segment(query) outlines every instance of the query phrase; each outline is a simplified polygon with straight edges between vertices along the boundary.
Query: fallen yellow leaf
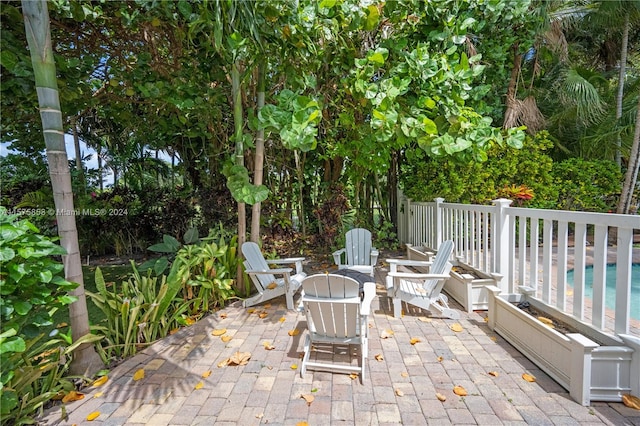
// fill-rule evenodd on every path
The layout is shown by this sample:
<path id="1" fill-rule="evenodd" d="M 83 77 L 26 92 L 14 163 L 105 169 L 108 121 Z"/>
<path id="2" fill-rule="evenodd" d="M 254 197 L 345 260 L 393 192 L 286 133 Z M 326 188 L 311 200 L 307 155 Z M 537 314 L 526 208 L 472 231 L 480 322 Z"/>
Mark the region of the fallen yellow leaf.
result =
<path id="1" fill-rule="evenodd" d="M 442 402 L 446 401 L 446 396 L 440 393 L 436 393 L 436 395 L 437 399 L 441 401 Z"/>
<path id="2" fill-rule="evenodd" d="M 204 383 L 201 381 L 199 382 L 195 385 L 194 389 L 198 390 L 203 388 L 204 387 Z"/>
<path id="3" fill-rule="evenodd" d="M 221 335 L 221 340 L 225 343 L 226 343 L 233 339 L 232 338 L 230 335 L 226 335 L 226 334 L 222 336 Z"/>
<path id="4" fill-rule="evenodd" d="M 298 368 L 297 364 L 293 364 L 289 367 L 293 370 L 296 370 Z"/>
<path id="5" fill-rule="evenodd" d="M 280 318 L 279 321 L 280 322 L 285 322 L 286 318 L 284 316 Z"/>
<path id="6" fill-rule="evenodd" d="M 404 392 L 402 390 L 398 389 L 396 389 L 395 392 L 396 395 L 400 397 L 404 396 Z"/>
<path id="7" fill-rule="evenodd" d="M 98 411 L 97 411 L 90 413 L 86 418 L 87 421 L 92 421 L 96 419 L 96 418 L 100 416 L 100 412 Z"/>
<path id="8" fill-rule="evenodd" d="M 270 289 L 274 289 L 278 287 L 277 283 L 273 282 L 266 286 L 268 287 L 265 288 Z"/>
<path id="9" fill-rule="evenodd" d="M 225 328 L 221 329 L 214 329 L 211 334 L 214 336 L 221 336 L 225 334 L 227 330 L 228 329 Z"/>
<path id="10" fill-rule="evenodd" d="M 494 342 L 498 341 L 497 340 L 497 337 L 495 336 L 491 336 L 490 339 L 491 340 Z"/>
<path id="11" fill-rule="evenodd" d="M 540 316 L 536 318 L 541 322 L 546 325 L 553 325 L 553 321 L 546 317 Z"/>
<path id="12" fill-rule="evenodd" d="M 484 317 L 484 322 L 488 322 L 489 320 L 488 316 L 486 317 Z"/>
<path id="13" fill-rule="evenodd" d="M 306 421 L 303 421 L 296 423 L 296 426 L 309 426 L 307 422 Z"/>
<path id="14" fill-rule="evenodd" d="M 221 319 L 226 319 L 228 316 L 228 314 L 226 313 L 221 313 L 220 316 Z"/>
<path id="15" fill-rule="evenodd" d="M 94 394 L 93 397 L 94 398 L 98 398 L 102 396 L 103 394 L 103 392 L 98 392 Z"/>
<path id="16" fill-rule="evenodd" d="M 270 342 L 264 342 L 263 345 L 266 351 L 267 350 L 271 350 L 275 349 L 275 345 L 274 347 Z"/>
<path id="17" fill-rule="evenodd" d="M 95 380 L 92 384 L 93 387 L 97 387 L 102 385 L 106 383 L 108 380 L 108 376 L 106 375 L 103 376 Z"/>
<path id="18" fill-rule="evenodd" d="M 623 394 L 622 397 L 622 401 L 625 406 L 638 410 L 640 410 L 640 398 L 637 397 L 629 394 Z"/>
<path id="19" fill-rule="evenodd" d="M 262 319 L 267 317 L 268 315 L 268 313 L 263 311 L 263 313 L 262 311 L 259 315 L 259 319 L 260 318 Z"/>
<path id="20" fill-rule="evenodd" d="M 270 308 L 272 306 L 271 303 L 265 303 L 263 307 L 266 309 Z"/>
<path id="21" fill-rule="evenodd" d="M 196 320 L 192 317 L 188 317 L 185 319 L 185 323 L 188 325 L 192 325 L 195 324 Z"/>
<path id="22" fill-rule="evenodd" d="M 306 401 L 308 406 L 310 406 L 312 402 L 313 402 L 315 398 L 313 395 L 307 394 L 300 395 L 302 396 L 300 397 Z"/>
<path id="23" fill-rule="evenodd" d="M 296 328 L 297 329 L 290 330 L 288 333 L 289 336 L 295 336 L 299 334 L 300 332 L 300 330 Z"/>
<path id="24" fill-rule="evenodd" d="M 378 361 L 383 361 L 384 359 L 382 355 L 383 354 L 377 354 L 373 357 Z"/>
<path id="25" fill-rule="evenodd" d="M 467 392 L 465 388 L 461 386 L 454 386 L 453 391 L 456 395 L 461 396 L 467 396 Z"/>
<path id="26" fill-rule="evenodd" d="M 459 332 L 463 331 L 463 329 L 462 325 L 458 323 L 455 323 L 451 325 L 450 329 L 455 332 Z"/>
<path id="27" fill-rule="evenodd" d="M 379 338 L 386 339 L 392 336 L 394 333 L 392 330 L 386 329 L 384 330 L 383 330 Z"/>
<path id="28" fill-rule="evenodd" d="M 356 373 L 352 373 L 348 376 L 353 380 L 354 380 L 358 378 L 358 374 Z"/>
<path id="29" fill-rule="evenodd" d="M 423 322 L 428 322 L 426 323 L 432 322 L 432 319 L 427 317 L 419 317 L 418 319 Z"/>
<path id="30" fill-rule="evenodd" d="M 411 338 L 410 342 L 411 344 L 412 345 L 416 345 L 414 344 L 418 343 L 422 341 L 418 338 Z"/>
<path id="31" fill-rule="evenodd" d="M 178 330 L 179 332 L 179 328 L 173 328 L 175 329 L 171 329 L 169 332 L 170 335 L 175 334 Z"/>
<path id="32" fill-rule="evenodd" d="M 438 356 L 437 360 L 439 361 L 437 362 L 442 362 L 444 360 L 443 356 Z"/>
<path id="33" fill-rule="evenodd" d="M 261 414 L 257 414 L 255 417 L 259 419 L 262 419 L 264 417 L 264 413 L 259 413 Z"/>
<path id="34" fill-rule="evenodd" d="M 247 308 L 247 313 L 250 314 L 254 313 L 257 310 L 254 308 L 249 308 L 248 310 Z"/>
<path id="35" fill-rule="evenodd" d="M 522 376 L 523 379 L 529 382 L 535 382 L 536 380 L 535 376 L 532 375 L 527 373 L 524 373 Z"/>
<path id="36" fill-rule="evenodd" d="M 145 376 L 145 371 L 144 369 L 140 369 L 136 371 L 133 376 L 133 380 L 136 381 L 143 379 Z"/>
<path id="37" fill-rule="evenodd" d="M 74 390 L 72 390 L 63 397 L 62 400 L 63 403 L 71 402 L 80 400 L 84 398 L 84 394 L 81 393 Z"/>
<path id="38" fill-rule="evenodd" d="M 212 372 L 213 371 L 209 370 L 207 371 L 203 373 L 202 372 L 202 377 L 204 378 L 208 378 L 211 374 Z"/>
<path id="39" fill-rule="evenodd" d="M 233 356 L 229 358 L 229 365 L 246 365 L 251 357 L 251 353 L 249 352 L 241 352 L 237 351 Z"/>
<path id="40" fill-rule="evenodd" d="M 60 322 L 62 323 L 57 324 L 56 328 L 62 328 L 67 326 L 69 325 L 65 322 Z"/>
<path id="41" fill-rule="evenodd" d="M 402 372 L 401 375 L 401 377 L 405 378 L 409 376 L 410 375 L 406 372 Z"/>
<path id="42" fill-rule="evenodd" d="M 499 373 L 495 371 L 490 371 L 488 374 L 492 376 L 497 377 L 499 376 Z"/>
<path id="43" fill-rule="evenodd" d="M 226 359 L 221 361 L 217 364 L 218 369 L 229 365 L 229 358 Z"/>

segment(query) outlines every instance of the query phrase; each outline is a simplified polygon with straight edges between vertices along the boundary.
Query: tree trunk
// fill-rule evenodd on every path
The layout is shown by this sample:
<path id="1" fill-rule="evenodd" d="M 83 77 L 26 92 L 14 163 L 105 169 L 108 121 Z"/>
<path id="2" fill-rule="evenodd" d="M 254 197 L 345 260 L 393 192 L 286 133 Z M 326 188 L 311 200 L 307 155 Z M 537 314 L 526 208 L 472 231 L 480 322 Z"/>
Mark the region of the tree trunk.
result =
<path id="1" fill-rule="evenodd" d="M 636 185 L 637 177 L 640 165 L 640 95 L 638 101 L 634 136 L 627 169 L 622 189 L 619 203 L 617 213 L 624 214 L 630 213 L 631 203 L 633 199 L 634 191 Z"/>
<path id="2" fill-rule="evenodd" d="M 629 27 L 629 11 L 625 15 L 622 39 L 622 43 L 620 57 L 618 84 L 618 88 L 616 102 L 616 120 L 618 123 L 622 116 L 622 109 L 624 90 L 624 86 L 626 70 L 626 65 L 628 45 Z M 615 160 L 619 167 L 622 165 L 621 150 L 621 138 L 619 134 L 616 141 L 616 147 Z"/>
<path id="3" fill-rule="evenodd" d="M 264 149 L 264 128 L 257 131 L 255 144 L 256 148 L 255 152 L 254 177 L 254 185 L 258 186 L 263 183 Z M 259 244 L 260 236 L 261 202 L 257 202 L 252 205 L 251 230 L 250 240 Z M 261 62 L 258 69 L 257 111 L 257 115 L 265 103 L 265 63 Z"/>
<path id="4" fill-rule="evenodd" d="M 238 63 L 234 62 L 232 66 L 232 90 L 234 114 L 234 119 L 235 159 L 235 165 L 244 166 L 243 128 L 243 112 L 241 92 L 240 72 L 238 68 Z M 246 205 L 242 202 L 238 202 L 237 210 L 238 214 L 238 247 L 242 247 L 242 245 L 246 240 Z M 237 288 L 242 289 L 244 285 L 243 280 L 242 264 L 239 262 L 237 268 Z"/>
<path id="5" fill-rule="evenodd" d="M 26 34 L 35 76 L 36 87 L 55 205 L 58 230 L 61 246 L 68 252 L 63 258 L 65 277 L 68 281 L 75 282 L 80 285 L 70 294 L 79 298 L 69 306 L 73 342 L 90 333 L 88 315 L 81 264 L 75 215 L 71 214 L 74 210 L 73 197 L 69 167 L 64 138 L 63 125 L 56 78 L 56 71 L 51 42 L 50 25 L 46 0 L 33 1 L 25 0 L 22 3 Z M 92 344 L 84 344 L 75 349 L 70 373 L 91 375 L 104 366 Z"/>

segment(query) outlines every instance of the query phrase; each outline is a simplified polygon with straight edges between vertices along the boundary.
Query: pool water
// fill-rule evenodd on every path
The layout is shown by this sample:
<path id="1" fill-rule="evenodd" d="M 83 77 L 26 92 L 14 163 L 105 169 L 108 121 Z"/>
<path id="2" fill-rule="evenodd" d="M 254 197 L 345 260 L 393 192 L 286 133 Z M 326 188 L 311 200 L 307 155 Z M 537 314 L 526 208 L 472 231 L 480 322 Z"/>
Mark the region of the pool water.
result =
<path id="1" fill-rule="evenodd" d="M 640 263 L 632 264 L 631 287 L 630 314 L 631 318 L 640 320 Z M 616 264 L 608 264 L 606 272 L 606 282 L 605 299 L 606 307 L 615 311 L 615 297 L 616 275 Z M 585 269 L 585 296 L 591 298 L 593 293 L 593 267 L 588 265 Z M 567 283 L 573 287 L 573 278 L 574 272 L 572 270 L 567 272 Z"/>

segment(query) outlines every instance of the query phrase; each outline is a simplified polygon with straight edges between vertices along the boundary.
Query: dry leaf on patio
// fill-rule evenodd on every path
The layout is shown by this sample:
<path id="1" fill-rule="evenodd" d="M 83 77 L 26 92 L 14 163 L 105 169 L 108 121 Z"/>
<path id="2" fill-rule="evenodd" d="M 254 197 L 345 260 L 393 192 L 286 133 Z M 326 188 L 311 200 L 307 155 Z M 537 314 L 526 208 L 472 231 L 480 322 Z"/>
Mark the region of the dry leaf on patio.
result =
<path id="1" fill-rule="evenodd" d="M 629 394 L 623 394 L 622 397 L 622 401 L 625 406 L 638 410 L 640 410 L 640 398 L 637 397 Z"/>
<path id="2" fill-rule="evenodd" d="M 394 333 L 392 330 L 386 329 L 382 331 L 379 338 L 386 339 L 392 336 Z"/>
<path id="3" fill-rule="evenodd" d="M 272 306 L 271 303 L 266 303 L 262 306 L 266 309 L 267 309 L 271 307 Z"/>
<path id="4" fill-rule="evenodd" d="M 254 313 L 257 310 L 254 308 L 249 308 L 248 310 L 247 308 L 247 313 L 250 314 Z"/>
<path id="5" fill-rule="evenodd" d="M 229 365 L 246 365 L 251 357 L 251 353 L 249 352 L 239 352 L 239 351 L 232 355 L 229 359 Z"/>
<path id="6" fill-rule="evenodd" d="M 93 398 L 98 398 L 102 396 L 103 394 L 103 392 L 98 392 L 94 394 Z"/>
<path id="7" fill-rule="evenodd" d="M 280 318 L 279 321 L 280 322 L 285 322 L 286 320 L 286 319 L 284 316 Z"/>
<path id="8" fill-rule="evenodd" d="M 194 388 L 196 390 L 202 389 L 204 387 L 204 383 L 201 381 L 197 383 Z"/>
<path id="9" fill-rule="evenodd" d="M 219 315 L 221 319 L 226 319 L 228 315 L 227 313 L 222 313 Z"/>
<path id="10" fill-rule="evenodd" d="M 358 374 L 356 373 L 352 373 L 348 376 L 353 380 L 354 380 L 358 378 Z"/>
<path id="11" fill-rule="evenodd" d="M 402 372 L 401 375 L 401 377 L 405 378 L 410 376 L 409 375 L 407 372 Z"/>
<path id="12" fill-rule="evenodd" d="M 400 397 L 404 396 L 404 392 L 403 391 L 399 389 L 395 389 L 395 394 Z"/>
<path id="13" fill-rule="evenodd" d="M 207 371 L 203 373 L 202 372 L 202 377 L 204 378 L 208 378 L 211 374 L 212 373 L 211 370 L 209 370 Z"/>
<path id="14" fill-rule="evenodd" d="M 546 325 L 553 325 L 553 321 L 546 317 L 540 316 L 536 318 L 541 322 Z"/>
<path id="15" fill-rule="evenodd" d="M 304 421 L 303 421 L 296 423 L 296 426 L 309 426 L 308 422 Z"/>
<path id="16" fill-rule="evenodd" d="M 87 422 L 88 421 L 92 421 L 99 417 L 100 416 L 100 412 L 99 411 L 95 411 L 91 413 L 86 417 Z"/>
<path id="17" fill-rule="evenodd" d="M 226 335 L 221 336 L 221 340 L 225 343 L 230 342 L 228 341 L 232 340 L 232 336 L 228 335 L 224 334 Z"/>
<path id="18" fill-rule="evenodd" d="M 267 317 L 268 315 L 269 314 L 265 311 L 264 311 L 260 313 L 259 314 L 259 318 L 261 318 L 262 319 Z"/>
<path id="19" fill-rule="evenodd" d="M 298 329 L 292 329 L 294 330 L 290 330 L 288 333 L 289 336 L 295 336 L 299 334 L 300 332 L 300 330 Z"/>
<path id="20" fill-rule="evenodd" d="M 377 354 L 373 357 L 378 361 L 383 361 L 384 359 L 382 354 Z"/>
<path id="21" fill-rule="evenodd" d="M 261 414 L 257 414 L 255 417 L 259 419 L 262 419 L 264 417 L 264 413 L 259 413 Z"/>
<path id="22" fill-rule="evenodd" d="M 278 287 L 277 283 L 273 282 L 266 286 L 268 287 L 265 288 L 270 289 L 274 289 Z"/>
<path id="23" fill-rule="evenodd" d="M 297 364 L 293 364 L 289 367 L 293 370 L 296 370 L 298 368 Z"/>
<path id="24" fill-rule="evenodd" d="M 491 336 L 490 339 L 491 340 L 494 342 L 497 342 L 497 337 L 495 336 Z"/>
<path id="25" fill-rule="evenodd" d="M 80 400 L 84 398 L 84 394 L 81 393 L 74 390 L 72 390 L 63 397 L 62 400 L 63 403 L 71 402 Z"/>
<path id="26" fill-rule="evenodd" d="M 271 350 L 275 349 L 275 345 L 274 347 L 270 342 L 264 342 L 263 345 L 266 351 L 267 350 Z"/>
<path id="27" fill-rule="evenodd" d="M 492 376 L 497 377 L 499 376 L 499 373 L 495 371 L 491 371 L 487 373 Z"/>
<path id="28" fill-rule="evenodd" d="M 443 356 L 438 356 L 437 360 L 439 361 L 437 362 L 442 362 L 444 360 Z"/>
<path id="29" fill-rule="evenodd" d="M 104 384 L 108 381 L 108 376 L 106 375 L 103 376 L 97 379 L 93 382 L 91 386 L 96 387 L 100 386 Z"/>
<path id="30" fill-rule="evenodd" d="M 466 396 L 468 395 L 466 390 L 464 387 L 460 386 L 455 386 L 453 389 L 453 391 L 456 395 L 461 396 Z"/>
<path id="31" fill-rule="evenodd" d="M 221 368 L 229 365 L 229 363 L 230 359 L 228 357 L 227 359 L 220 361 L 217 365 L 218 368 Z"/>
<path id="32" fill-rule="evenodd" d="M 416 337 L 412 338 L 411 339 L 410 341 L 411 345 L 415 345 L 415 344 L 420 342 L 422 341 L 418 338 L 414 338 Z"/>
<path id="33" fill-rule="evenodd" d="M 489 321 L 489 317 L 487 316 L 485 317 L 484 318 L 484 322 L 488 322 Z"/>
<path id="34" fill-rule="evenodd" d="M 211 334 L 214 336 L 221 336 L 225 334 L 227 330 L 228 329 L 225 328 L 221 329 L 214 329 Z"/>
<path id="35" fill-rule="evenodd" d="M 312 395 L 306 394 L 308 395 L 303 394 L 302 396 L 301 394 L 301 398 L 305 400 L 306 402 L 309 407 L 314 400 L 316 398 Z"/>
<path id="36" fill-rule="evenodd" d="M 458 323 L 455 323 L 451 325 L 450 329 L 455 332 L 459 332 L 463 331 L 463 329 L 462 325 Z"/>
<path id="37" fill-rule="evenodd" d="M 522 376 L 523 379 L 529 382 L 535 382 L 536 380 L 535 376 L 532 375 L 527 373 L 524 373 Z"/>
<path id="38" fill-rule="evenodd" d="M 439 401 L 443 402 L 446 401 L 446 396 L 440 393 L 436 393 L 436 397 Z"/>
<path id="39" fill-rule="evenodd" d="M 136 371 L 133 376 L 133 380 L 136 381 L 143 379 L 145 376 L 145 371 L 144 369 L 140 369 Z"/>

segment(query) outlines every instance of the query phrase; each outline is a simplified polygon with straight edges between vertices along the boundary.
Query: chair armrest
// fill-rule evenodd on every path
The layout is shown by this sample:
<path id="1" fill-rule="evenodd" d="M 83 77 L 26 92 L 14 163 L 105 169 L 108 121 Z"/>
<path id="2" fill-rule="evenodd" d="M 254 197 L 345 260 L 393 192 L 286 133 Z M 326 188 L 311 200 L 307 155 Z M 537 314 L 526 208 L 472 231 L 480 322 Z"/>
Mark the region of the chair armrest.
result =
<path id="1" fill-rule="evenodd" d="M 397 272 L 390 273 L 387 275 L 393 278 L 399 278 L 419 280 L 434 279 L 445 279 L 450 278 L 450 274 L 431 274 L 419 273 Z"/>
<path id="2" fill-rule="evenodd" d="M 363 285 L 363 289 L 364 295 L 363 299 L 361 303 L 361 315 L 368 316 L 370 312 L 370 307 L 373 299 L 376 295 L 376 286 L 375 282 L 365 282 Z"/>
<path id="3" fill-rule="evenodd" d="M 248 274 L 264 275 L 275 274 L 289 274 L 294 270 L 291 268 L 278 268 L 280 269 L 259 270 L 246 270 L 245 272 Z"/>
<path id="4" fill-rule="evenodd" d="M 333 252 L 334 262 L 337 266 L 342 265 L 342 262 L 341 257 L 346 251 L 346 249 L 344 248 L 338 250 Z"/>
<path id="5" fill-rule="evenodd" d="M 377 263 L 377 260 L 379 256 L 379 251 L 374 247 L 372 247 L 370 254 L 371 261 L 371 265 L 375 267 Z"/>
<path id="6" fill-rule="evenodd" d="M 410 260 L 406 259 L 386 259 L 386 261 L 390 266 L 390 272 L 393 273 L 397 272 L 397 266 L 411 266 L 430 267 L 433 262 L 429 261 Z"/>
<path id="7" fill-rule="evenodd" d="M 305 260 L 305 257 L 296 257 L 292 258 L 276 259 L 266 260 L 267 264 L 295 264 L 296 268 L 296 273 L 300 273 L 303 272 L 302 262 Z"/>

